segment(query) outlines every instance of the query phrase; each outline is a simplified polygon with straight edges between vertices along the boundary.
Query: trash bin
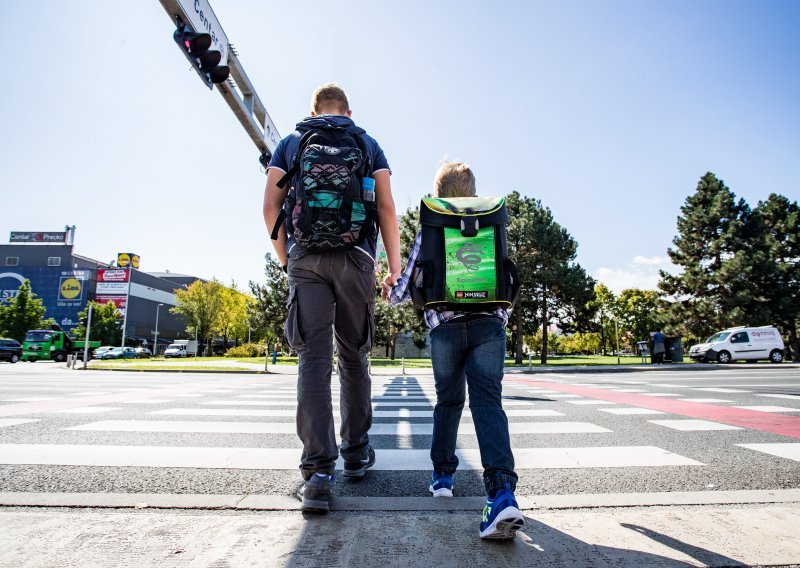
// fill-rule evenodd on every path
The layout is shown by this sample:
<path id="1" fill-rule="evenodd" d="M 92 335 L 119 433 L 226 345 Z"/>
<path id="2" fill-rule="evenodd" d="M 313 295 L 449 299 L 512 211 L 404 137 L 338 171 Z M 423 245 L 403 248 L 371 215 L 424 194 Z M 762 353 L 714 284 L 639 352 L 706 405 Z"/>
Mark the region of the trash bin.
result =
<path id="1" fill-rule="evenodd" d="M 666 338 L 665 349 L 665 361 L 669 361 L 673 363 L 683 363 L 683 354 L 682 341 L 680 336 L 669 336 Z"/>

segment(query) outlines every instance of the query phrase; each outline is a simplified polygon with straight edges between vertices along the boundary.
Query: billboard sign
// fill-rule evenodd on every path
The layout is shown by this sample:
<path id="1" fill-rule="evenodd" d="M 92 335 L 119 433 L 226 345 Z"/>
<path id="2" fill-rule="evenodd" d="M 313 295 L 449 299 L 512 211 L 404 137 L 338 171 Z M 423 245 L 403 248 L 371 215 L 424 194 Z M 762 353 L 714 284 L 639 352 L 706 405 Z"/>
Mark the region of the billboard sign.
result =
<path id="1" fill-rule="evenodd" d="M 18 293 L 20 286 L 25 283 L 26 277 L 14 272 L 4 272 L 0 274 L 0 304 L 6 304 L 14 298 L 15 298 Z"/>
<path id="2" fill-rule="evenodd" d="M 120 269 L 97 269 L 97 282 L 128 282 L 129 278 L 129 271 Z"/>
<path id="3" fill-rule="evenodd" d="M 96 294 L 99 295 L 108 295 L 127 294 L 128 284 L 125 282 L 103 282 L 97 281 Z"/>
<path id="4" fill-rule="evenodd" d="M 104 305 L 110 302 L 113 302 L 116 308 L 116 313 L 120 316 L 124 316 L 127 305 L 127 295 L 108 295 L 106 296 L 98 296 L 95 301 L 99 304 Z"/>
<path id="5" fill-rule="evenodd" d="M 66 232 L 26 232 L 12 231 L 10 234 L 10 243 L 53 243 L 57 244 L 62 243 L 66 243 Z"/>
<path id="6" fill-rule="evenodd" d="M 140 259 L 138 255 L 131 253 L 118 253 L 117 260 L 117 266 L 120 268 L 131 268 L 139 269 L 139 261 Z"/>

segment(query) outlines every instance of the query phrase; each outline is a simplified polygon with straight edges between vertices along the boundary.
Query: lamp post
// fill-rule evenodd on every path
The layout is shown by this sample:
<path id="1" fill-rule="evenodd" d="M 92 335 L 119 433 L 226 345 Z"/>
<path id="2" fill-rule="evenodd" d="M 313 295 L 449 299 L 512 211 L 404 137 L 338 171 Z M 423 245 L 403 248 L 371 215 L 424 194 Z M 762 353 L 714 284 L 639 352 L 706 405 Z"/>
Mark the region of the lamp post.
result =
<path id="1" fill-rule="evenodd" d="M 155 320 L 154 343 L 153 352 L 153 356 L 157 356 L 157 349 L 158 329 L 158 325 L 159 313 L 160 307 L 164 305 L 163 303 L 159 303 L 157 306 L 156 318 Z"/>

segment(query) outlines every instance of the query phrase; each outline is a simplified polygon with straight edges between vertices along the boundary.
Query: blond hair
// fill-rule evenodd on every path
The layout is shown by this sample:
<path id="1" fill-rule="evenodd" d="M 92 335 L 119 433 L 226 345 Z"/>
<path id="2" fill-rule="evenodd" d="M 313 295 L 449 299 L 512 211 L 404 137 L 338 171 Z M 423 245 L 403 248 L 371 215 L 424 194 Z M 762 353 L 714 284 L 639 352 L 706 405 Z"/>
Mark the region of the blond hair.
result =
<path id="1" fill-rule="evenodd" d="M 468 165 L 464 163 L 454 161 L 444 163 L 438 171 L 434 179 L 433 187 L 435 196 L 446 198 L 459 197 L 471 197 L 476 195 L 476 182 L 474 174 Z"/>
<path id="2" fill-rule="evenodd" d="M 347 97 L 343 89 L 332 83 L 328 83 L 317 88 L 312 96 L 311 109 L 314 114 L 323 114 L 323 111 L 336 110 L 343 115 L 347 115 L 350 111 Z"/>

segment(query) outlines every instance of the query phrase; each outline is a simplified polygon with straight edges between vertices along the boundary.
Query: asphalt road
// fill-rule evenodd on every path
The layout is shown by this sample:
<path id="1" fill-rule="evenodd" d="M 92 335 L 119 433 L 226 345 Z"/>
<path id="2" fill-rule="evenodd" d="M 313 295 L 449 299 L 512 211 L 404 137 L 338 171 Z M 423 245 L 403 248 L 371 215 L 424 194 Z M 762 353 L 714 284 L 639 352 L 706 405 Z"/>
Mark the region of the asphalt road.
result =
<path id="1" fill-rule="evenodd" d="M 301 479 L 296 469 L 301 448 L 293 429 L 295 376 L 273 375 L 72 371 L 54 363 L 0 364 L 0 492 L 226 494 L 290 495 Z M 508 373 L 503 390 L 520 481 L 516 494 L 523 496 L 609 493 L 800 488 L 800 369 L 784 365 L 730 366 L 707 369 L 609 372 Z M 433 381 L 429 373 L 412 376 L 374 375 L 373 394 L 376 407 L 372 438 L 379 462 L 360 483 L 337 479 L 337 497 L 427 497 Z M 457 496 L 483 496 L 477 440 L 466 410 L 457 444 L 464 459 L 455 480 Z"/>

